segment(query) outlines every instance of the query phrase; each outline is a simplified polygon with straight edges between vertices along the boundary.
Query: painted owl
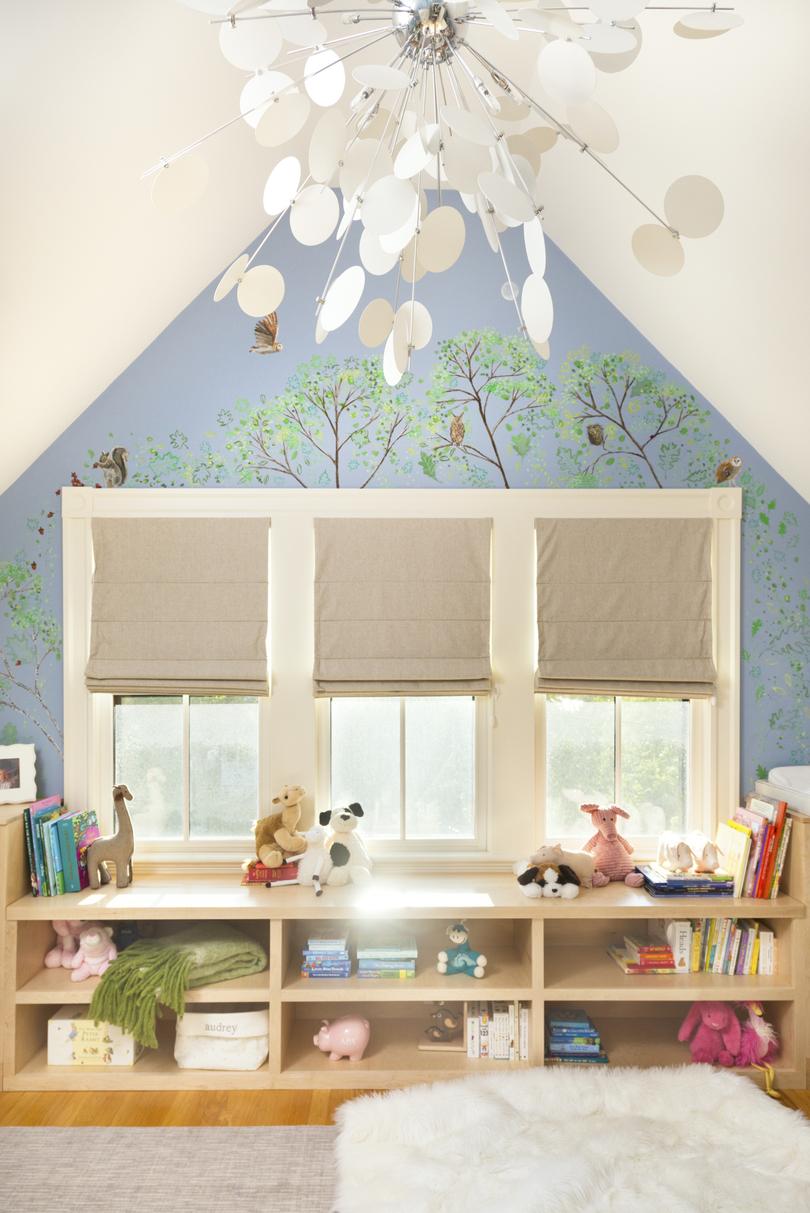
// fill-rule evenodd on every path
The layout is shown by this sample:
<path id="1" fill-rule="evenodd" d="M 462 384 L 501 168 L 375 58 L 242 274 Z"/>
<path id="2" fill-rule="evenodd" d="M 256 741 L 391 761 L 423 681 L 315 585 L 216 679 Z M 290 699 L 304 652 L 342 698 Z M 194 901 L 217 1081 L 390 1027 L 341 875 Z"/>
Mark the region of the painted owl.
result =
<path id="1" fill-rule="evenodd" d="M 458 447 L 462 445 L 465 435 L 465 426 L 463 422 L 463 414 L 451 416 L 450 433 L 450 440 L 453 445 Z"/>
<path id="2" fill-rule="evenodd" d="M 605 441 L 605 434 L 603 426 L 599 423 L 592 423 L 587 426 L 587 435 L 590 444 L 594 446 L 603 446 Z"/>
<path id="3" fill-rule="evenodd" d="M 742 459 L 738 455 L 721 462 L 716 469 L 716 484 L 728 484 L 732 483 L 741 470 L 743 465 Z"/>
<path id="4" fill-rule="evenodd" d="M 274 311 L 258 321 L 254 328 L 255 342 L 250 348 L 250 352 L 254 352 L 262 354 L 267 354 L 281 351 L 284 347 L 277 341 L 278 327 L 278 313 Z"/>

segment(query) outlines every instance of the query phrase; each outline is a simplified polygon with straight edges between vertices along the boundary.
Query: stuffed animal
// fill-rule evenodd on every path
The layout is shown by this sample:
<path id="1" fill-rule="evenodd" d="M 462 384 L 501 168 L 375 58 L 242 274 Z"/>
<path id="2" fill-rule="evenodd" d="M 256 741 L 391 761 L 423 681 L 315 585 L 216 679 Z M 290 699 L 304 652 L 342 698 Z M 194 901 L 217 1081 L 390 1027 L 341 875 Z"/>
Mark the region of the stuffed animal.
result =
<path id="1" fill-rule="evenodd" d="M 606 809 L 593 804 L 582 804 L 581 811 L 590 815 L 597 832 L 588 840 L 583 849 L 594 854 L 595 865 L 593 887 L 601 887 L 612 881 L 622 881 L 629 886 L 640 887 L 643 883 L 643 876 L 634 870 L 634 863 L 628 858 L 634 851 L 629 842 L 618 833 L 616 822 L 617 817 L 629 818 L 629 813 L 614 804 Z"/>
<path id="2" fill-rule="evenodd" d="M 78 939 L 78 947 L 72 962 L 71 982 L 82 981 L 91 976 L 101 976 L 117 956 L 117 949 L 112 940 L 113 928 L 99 923 L 90 922 L 82 925 Z"/>
<path id="3" fill-rule="evenodd" d="M 306 838 L 297 831 L 301 816 L 301 802 L 306 793 L 301 785 L 284 785 L 272 801 L 273 805 L 282 805 L 281 809 L 257 820 L 253 825 L 257 858 L 268 868 L 280 867 L 289 856 L 299 855 L 306 850 Z"/>
<path id="4" fill-rule="evenodd" d="M 476 952 L 469 943 L 469 933 L 465 922 L 455 922 L 448 927 L 446 933 L 452 945 L 450 949 L 439 952 L 437 958 L 437 970 L 440 974 L 451 975 L 462 973 L 481 979 L 485 974 L 487 958 L 484 954 Z"/>
<path id="5" fill-rule="evenodd" d="M 660 866 L 673 873 L 684 873 L 690 870 L 695 862 L 695 856 L 683 836 L 673 831 L 664 831 L 659 838 L 657 854 L 657 861 Z"/>
<path id="6" fill-rule="evenodd" d="M 686 842 L 695 858 L 694 871 L 700 873 L 712 873 L 720 869 L 720 857 L 717 845 L 713 842 L 703 833 L 699 831 L 694 831 L 686 836 Z"/>
<path id="7" fill-rule="evenodd" d="M 549 865 L 560 867 L 564 865 L 570 868 L 577 875 L 580 887 L 587 888 L 592 886 L 594 863 L 593 857 L 584 851 L 565 851 L 560 843 L 542 845 L 526 860 L 515 864 L 513 870 L 517 878 L 529 867 L 543 868 Z M 523 891 L 529 896 L 537 896 L 537 894 L 527 892 L 528 886 L 524 886 Z"/>
<path id="8" fill-rule="evenodd" d="M 737 1012 L 742 1016 L 740 1045 L 734 1063 L 740 1067 L 755 1066 L 766 1066 L 779 1055 L 780 1048 L 779 1039 L 775 1029 L 764 1017 L 764 1009 L 761 1003 L 756 1001 L 736 1003 Z"/>
<path id="9" fill-rule="evenodd" d="M 544 867 L 532 866 L 524 870 L 517 878 L 524 894 L 531 897 L 557 897 L 565 899 L 572 899 L 578 896 L 580 884 L 577 874 L 567 865 L 563 864 L 558 866 L 549 864 Z"/>
<path id="10" fill-rule="evenodd" d="M 319 816 L 320 825 L 331 829 L 324 845 L 331 865 L 326 874 L 326 883 L 331 886 L 342 886 L 350 882 L 363 884 L 370 879 L 372 867 L 371 860 L 361 835 L 356 832 L 358 821 L 364 814 L 360 803 L 354 802 L 347 806 L 321 812 Z"/>
<path id="11" fill-rule="evenodd" d="M 322 886 L 326 884 L 333 865 L 329 857 L 325 844 L 327 832 L 323 826 L 318 823 L 303 833 L 308 846 L 298 863 L 298 876 L 300 885 L 312 885 L 317 896 L 321 896 L 323 891 Z"/>
<path id="12" fill-rule="evenodd" d="M 446 1006 L 442 1001 L 431 1014 L 431 1024 L 425 1029 L 425 1033 L 430 1041 L 435 1044 L 446 1043 L 458 1040 L 462 1037 L 464 1018 L 463 1012 Z"/>
<path id="13" fill-rule="evenodd" d="M 78 937 L 83 923 L 79 920 L 54 920 L 51 924 L 57 936 L 55 944 L 46 954 L 44 958 L 44 965 L 48 968 L 62 967 L 66 969 L 71 969 L 78 944 Z"/>
<path id="14" fill-rule="evenodd" d="M 684 1042 L 691 1039 L 690 1050 L 693 1062 L 735 1066 L 739 1054 L 742 1034 L 740 1022 L 731 1003 L 706 1001 L 693 1003 L 678 1033 L 678 1040 Z"/>

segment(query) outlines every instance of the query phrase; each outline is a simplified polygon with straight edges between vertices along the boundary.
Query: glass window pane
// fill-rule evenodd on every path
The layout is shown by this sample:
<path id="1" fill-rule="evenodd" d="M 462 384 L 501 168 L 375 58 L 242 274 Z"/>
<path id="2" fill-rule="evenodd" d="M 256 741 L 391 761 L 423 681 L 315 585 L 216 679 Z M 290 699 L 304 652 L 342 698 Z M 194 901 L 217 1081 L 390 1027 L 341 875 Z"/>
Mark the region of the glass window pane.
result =
<path id="1" fill-rule="evenodd" d="M 134 796 L 129 807 L 136 839 L 172 839 L 183 838 L 183 710 L 181 697 L 138 697 L 116 698 L 114 709 L 114 782 L 126 784 Z"/>
<path id="2" fill-rule="evenodd" d="M 560 696 L 548 695 L 546 701 L 546 743 L 547 789 L 546 834 L 551 841 L 560 836 L 586 836 L 593 832 L 590 819 L 579 810 L 582 803 L 610 803 L 614 798 L 615 751 L 614 738 L 614 702 L 613 698 Z"/>
<path id="3" fill-rule="evenodd" d="M 620 803 L 634 814 L 628 829 L 635 834 L 656 835 L 665 829 L 681 830 L 687 827 L 687 808 L 690 706 L 689 701 L 673 700 L 632 699 L 623 697 L 621 703 L 622 743 Z"/>
<path id="4" fill-rule="evenodd" d="M 405 699 L 406 775 L 406 836 L 410 839 L 470 839 L 475 835 L 475 700 L 467 697 L 439 697 L 409 698 Z"/>
<path id="5" fill-rule="evenodd" d="M 362 828 L 366 836 L 380 839 L 400 838 L 400 801 L 399 704 L 398 698 L 333 698 L 331 702 L 331 781 L 332 805 L 337 806 L 356 801 L 362 805 L 364 812 Z"/>
<path id="6" fill-rule="evenodd" d="M 258 765 L 259 755 L 258 700 L 250 697 L 194 696 L 189 700 L 190 764 L 190 837 L 249 837 L 251 824 L 258 815 Z"/>

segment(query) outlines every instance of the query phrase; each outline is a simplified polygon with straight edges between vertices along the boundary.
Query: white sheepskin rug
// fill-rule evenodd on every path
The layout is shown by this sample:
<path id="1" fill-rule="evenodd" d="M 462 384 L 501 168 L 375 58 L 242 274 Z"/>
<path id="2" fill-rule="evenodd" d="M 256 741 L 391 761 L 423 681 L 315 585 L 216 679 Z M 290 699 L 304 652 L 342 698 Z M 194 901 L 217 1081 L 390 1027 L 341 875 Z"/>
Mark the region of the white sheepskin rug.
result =
<path id="1" fill-rule="evenodd" d="M 810 1212 L 810 1124 L 800 1114 L 771 1100 L 746 1078 L 704 1066 L 688 1065 L 670 1069 L 581 1070 L 552 1067 L 489 1075 L 361 1097 L 339 1107 L 337 1213 L 572 1213 L 801 1213 Z"/>

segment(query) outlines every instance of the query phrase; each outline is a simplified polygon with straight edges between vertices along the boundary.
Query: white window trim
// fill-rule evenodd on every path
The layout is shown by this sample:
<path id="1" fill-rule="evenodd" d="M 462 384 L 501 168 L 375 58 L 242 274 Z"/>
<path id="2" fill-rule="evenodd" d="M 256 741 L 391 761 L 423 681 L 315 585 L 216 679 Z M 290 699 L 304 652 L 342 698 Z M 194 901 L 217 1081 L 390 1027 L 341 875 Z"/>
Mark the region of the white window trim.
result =
<path id="1" fill-rule="evenodd" d="M 456 866 L 503 871 L 543 840 L 544 780 L 538 734 L 543 699 L 533 693 L 536 656 L 535 517 L 672 517 L 711 518 L 714 529 L 714 613 L 718 680 L 716 696 L 702 708 L 705 718 L 693 765 L 700 764 L 699 802 L 706 806 L 705 826 L 709 831 L 736 807 L 739 797 L 740 489 L 730 488 L 698 490 L 350 489 L 127 489 L 119 491 L 69 487 L 62 491 L 64 656 L 65 794 L 68 803 L 93 807 L 108 827 L 112 778 L 112 699 L 86 691 L 84 675 L 89 652 L 92 573 L 92 517 L 270 517 L 275 589 L 271 594 L 272 693 L 260 715 L 260 803 L 268 806 L 273 789 L 286 782 L 301 782 L 312 792 L 315 813 L 329 805 L 318 756 L 318 707 L 312 693 L 314 538 L 314 517 L 491 517 L 493 521 L 492 658 L 495 688 L 488 742 L 483 850 L 400 855 L 412 867 L 446 866 L 456 855 Z M 225 847 L 186 843 L 180 858 L 159 843 L 160 859 L 211 861 L 226 858 Z M 245 845 L 236 843 L 232 853 L 244 855 Z M 147 854 L 145 844 L 139 844 L 135 857 Z"/>

